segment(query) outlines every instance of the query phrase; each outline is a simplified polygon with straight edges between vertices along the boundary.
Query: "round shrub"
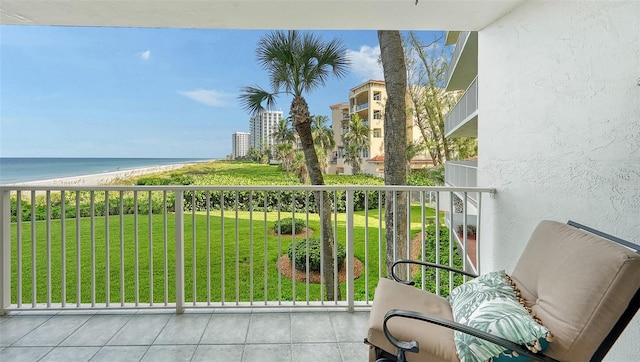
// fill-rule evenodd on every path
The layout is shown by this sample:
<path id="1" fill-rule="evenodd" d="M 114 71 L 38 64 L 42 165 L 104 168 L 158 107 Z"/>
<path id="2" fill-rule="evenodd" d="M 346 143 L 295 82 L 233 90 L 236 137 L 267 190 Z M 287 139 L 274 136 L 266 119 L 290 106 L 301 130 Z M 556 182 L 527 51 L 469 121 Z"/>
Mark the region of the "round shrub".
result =
<path id="1" fill-rule="evenodd" d="M 308 238 L 309 258 L 309 270 L 312 272 L 320 272 L 321 260 L 321 240 L 317 238 Z M 295 250 L 295 266 L 297 270 L 306 271 L 307 249 L 307 240 L 303 240 L 296 241 Z M 346 257 L 346 252 L 345 247 L 341 244 L 337 242 L 337 260 L 339 268 L 341 267 Z M 293 253 L 291 247 L 289 247 L 288 255 L 290 260 L 293 260 Z"/>
<path id="2" fill-rule="evenodd" d="M 284 218 L 274 223 L 272 229 L 274 232 L 282 235 L 291 234 L 297 234 L 303 231 L 306 224 L 305 224 L 304 220 L 298 219 L 288 218 Z"/>

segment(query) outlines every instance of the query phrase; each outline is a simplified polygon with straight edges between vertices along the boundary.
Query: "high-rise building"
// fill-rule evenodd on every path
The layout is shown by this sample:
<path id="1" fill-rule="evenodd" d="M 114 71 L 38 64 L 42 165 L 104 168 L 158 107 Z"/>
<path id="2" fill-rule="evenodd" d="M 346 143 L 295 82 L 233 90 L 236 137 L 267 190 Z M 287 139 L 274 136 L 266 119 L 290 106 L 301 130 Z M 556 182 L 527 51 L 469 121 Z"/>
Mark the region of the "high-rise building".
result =
<path id="1" fill-rule="evenodd" d="M 250 122 L 250 135 L 249 146 L 258 149 L 266 150 L 271 149 L 275 146 L 275 142 L 273 135 L 274 128 L 280 119 L 284 118 L 283 111 L 275 111 L 265 110 L 251 117 Z"/>
<path id="2" fill-rule="evenodd" d="M 232 158 L 235 159 L 246 156 L 248 152 L 249 148 L 249 143 L 250 133 L 246 132 L 234 132 L 232 135 Z"/>

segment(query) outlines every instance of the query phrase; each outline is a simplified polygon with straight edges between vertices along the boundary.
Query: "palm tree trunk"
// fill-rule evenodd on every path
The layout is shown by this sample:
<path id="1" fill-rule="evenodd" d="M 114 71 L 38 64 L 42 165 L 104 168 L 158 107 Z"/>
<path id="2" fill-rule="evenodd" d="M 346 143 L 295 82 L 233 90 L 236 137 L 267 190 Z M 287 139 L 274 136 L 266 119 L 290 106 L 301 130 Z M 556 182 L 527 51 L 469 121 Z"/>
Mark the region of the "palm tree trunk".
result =
<path id="1" fill-rule="evenodd" d="M 306 101 L 303 97 L 297 96 L 292 100 L 291 111 L 294 126 L 299 136 L 306 162 L 310 180 L 312 185 L 324 185 L 324 180 L 322 170 L 316 153 L 311 130 L 311 125 L 312 119 L 310 115 Z M 335 277 L 334 270 L 333 234 L 332 230 L 331 215 L 332 208 L 330 200 L 326 191 L 313 192 L 319 209 L 317 210 L 321 219 L 322 229 L 321 233 L 323 241 L 322 259 L 323 261 L 322 268 L 326 291 L 326 296 L 327 300 L 333 300 L 339 297 L 339 287 L 337 297 L 334 291 L 334 281 Z"/>
<path id="2" fill-rule="evenodd" d="M 406 170 L 407 158 L 406 151 L 407 147 L 406 102 L 405 97 L 407 89 L 407 75 L 401 36 L 399 31 L 378 30 L 378 35 L 387 93 L 384 120 L 384 131 L 385 139 L 384 146 L 385 156 L 384 169 L 386 185 L 406 185 L 407 179 Z M 407 257 L 407 195 L 403 192 L 387 192 L 385 196 L 386 254 L 387 275 L 390 276 L 394 256 L 398 259 Z M 397 270 L 399 276 L 406 280 L 407 276 L 406 269 L 401 267 L 402 270 Z"/>

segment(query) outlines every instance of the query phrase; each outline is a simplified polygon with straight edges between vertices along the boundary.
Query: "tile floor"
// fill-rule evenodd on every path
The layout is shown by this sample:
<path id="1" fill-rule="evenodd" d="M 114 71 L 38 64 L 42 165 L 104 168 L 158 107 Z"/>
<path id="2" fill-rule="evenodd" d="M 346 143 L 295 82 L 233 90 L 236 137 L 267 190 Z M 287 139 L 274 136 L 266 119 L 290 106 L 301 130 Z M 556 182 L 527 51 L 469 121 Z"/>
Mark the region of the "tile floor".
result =
<path id="1" fill-rule="evenodd" d="M 147 311 L 129 312 L 22 312 L 0 317 L 0 361 L 155 361 L 299 361 L 367 361 L 368 349 L 362 342 L 366 334 L 369 313 L 363 310 L 352 313 L 327 310 L 301 311 L 288 310 L 259 311 L 199 310 L 179 315 L 168 312 L 151 312 Z"/>

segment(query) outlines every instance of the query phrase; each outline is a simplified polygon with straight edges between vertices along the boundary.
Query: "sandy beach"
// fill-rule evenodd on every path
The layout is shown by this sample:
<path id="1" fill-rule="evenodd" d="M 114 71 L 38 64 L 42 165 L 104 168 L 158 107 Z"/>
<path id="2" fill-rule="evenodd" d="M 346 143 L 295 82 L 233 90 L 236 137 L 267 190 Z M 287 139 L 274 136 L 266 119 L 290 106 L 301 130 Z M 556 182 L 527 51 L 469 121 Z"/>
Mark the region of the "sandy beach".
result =
<path id="1" fill-rule="evenodd" d="M 118 179 L 123 179 L 145 175 L 169 171 L 181 168 L 196 163 L 182 163 L 180 164 L 162 165 L 146 167 L 103 173 L 85 175 L 43 180 L 15 183 L 10 185 L 21 186 L 91 186 L 106 185 Z"/>

